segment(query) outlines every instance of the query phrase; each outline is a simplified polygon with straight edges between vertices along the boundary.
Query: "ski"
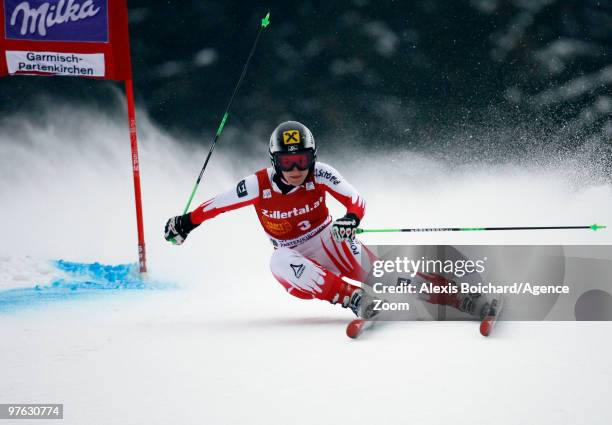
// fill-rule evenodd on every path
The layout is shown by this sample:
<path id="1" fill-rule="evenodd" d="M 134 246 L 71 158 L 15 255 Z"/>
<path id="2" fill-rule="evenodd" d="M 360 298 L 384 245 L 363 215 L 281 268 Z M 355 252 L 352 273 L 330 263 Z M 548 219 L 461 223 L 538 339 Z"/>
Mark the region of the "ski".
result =
<path id="1" fill-rule="evenodd" d="M 384 312 L 368 319 L 360 318 L 353 319 L 347 326 L 346 329 L 346 334 L 349 338 L 354 339 L 358 338 L 360 335 L 376 326 L 376 327 L 380 327 L 381 323 L 387 323 L 391 321 L 391 317 Z"/>
<path id="2" fill-rule="evenodd" d="M 358 338 L 365 331 L 372 328 L 376 322 L 380 322 L 383 317 L 389 319 L 389 314 L 374 312 L 374 314 L 369 315 L 370 319 L 358 318 L 354 319 L 347 325 L 346 330 L 346 334 L 349 338 L 354 339 Z M 400 277 L 397 282 L 396 287 L 410 282 L 410 280 L 405 278 Z"/>
<path id="3" fill-rule="evenodd" d="M 491 333 L 497 321 L 501 314 L 503 306 L 503 298 L 498 299 L 493 299 L 490 306 L 488 314 L 482 319 L 479 330 L 481 335 L 487 338 Z"/>
<path id="4" fill-rule="evenodd" d="M 381 322 L 389 322 L 389 320 L 383 320 L 379 317 L 370 319 L 366 319 L 358 318 L 353 320 L 347 325 L 346 330 L 346 334 L 349 338 L 354 339 L 358 338 L 369 330 L 375 327 L 379 327 L 381 324 Z"/>
<path id="5" fill-rule="evenodd" d="M 488 313 L 481 321 L 479 329 L 482 336 L 487 337 L 490 335 L 497 321 L 501 314 L 503 306 L 503 298 L 501 299 L 493 299 Z M 357 318 L 351 321 L 346 328 L 346 335 L 352 339 L 357 339 L 366 331 L 372 328 L 380 320 L 376 319 L 370 320 Z"/>
<path id="6" fill-rule="evenodd" d="M 358 319 L 354 319 L 347 325 L 346 330 L 346 334 L 349 338 L 354 339 L 358 338 L 365 330 L 370 329 L 373 325 L 375 321 L 374 320 Z"/>

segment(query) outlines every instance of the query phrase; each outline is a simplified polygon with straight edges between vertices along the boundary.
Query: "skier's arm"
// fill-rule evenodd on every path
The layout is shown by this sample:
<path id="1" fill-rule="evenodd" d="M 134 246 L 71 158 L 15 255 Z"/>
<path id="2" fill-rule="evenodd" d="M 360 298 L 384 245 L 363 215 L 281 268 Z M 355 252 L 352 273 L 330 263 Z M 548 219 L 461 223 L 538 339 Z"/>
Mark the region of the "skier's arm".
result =
<path id="1" fill-rule="evenodd" d="M 365 201 L 360 195 L 355 188 L 342 177 L 339 172 L 332 167 L 324 163 L 317 162 L 314 170 L 315 178 L 315 182 L 324 186 L 325 190 L 341 203 L 347 208 L 347 213 L 356 216 L 358 220 L 361 220 L 365 214 Z"/>
<path id="2" fill-rule="evenodd" d="M 252 205 L 257 201 L 259 194 L 259 186 L 257 177 L 253 174 L 240 181 L 236 186 L 206 201 L 190 213 L 190 220 L 196 226 L 207 220 L 211 219 L 222 213 L 234 210 L 248 205 Z"/>
<path id="3" fill-rule="evenodd" d="M 365 201 L 359 194 L 355 188 L 351 185 L 332 167 L 323 163 L 317 163 L 315 170 L 315 183 L 324 185 L 324 189 L 347 208 L 347 212 L 345 216 L 335 221 L 332 226 L 332 234 L 337 241 L 348 240 L 352 240 L 356 234 L 356 230 L 365 213 Z"/>
<path id="4" fill-rule="evenodd" d="M 240 208 L 247 205 L 252 205 L 257 201 L 259 194 L 259 185 L 256 175 L 250 175 L 238 183 L 235 187 L 212 198 L 206 201 L 191 212 L 184 215 L 170 218 L 166 224 L 165 229 L 165 239 L 175 244 L 179 245 L 183 243 L 190 232 L 206 220 L 211 219 L 222 213 Z"/>

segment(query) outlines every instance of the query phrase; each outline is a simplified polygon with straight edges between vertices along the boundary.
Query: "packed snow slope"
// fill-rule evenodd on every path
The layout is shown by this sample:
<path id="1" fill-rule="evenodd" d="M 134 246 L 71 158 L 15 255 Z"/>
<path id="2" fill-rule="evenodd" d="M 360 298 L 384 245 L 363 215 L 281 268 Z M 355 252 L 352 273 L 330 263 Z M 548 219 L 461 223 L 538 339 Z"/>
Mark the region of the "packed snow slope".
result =
<path id="1" fill-rule="evenodd" d="M 183 247 L 172 246 L 162 239 L 165 219 L 181 212 L 208 149 L 208 139 L 184 141 L 160 131 L 140 113 L 139 132 L 149 279 L 142 285 L 129 269 L 137 256 L 129 142 L 125 119 L 96 110 L 58 106 L 40 112 L 5 117 L 0 124 L 0 198 L 3 240 L 0 250 L 0 337 L 4 342 L 0 355 L 0 402 L 64 402 L 64 424 L 217 424 L 352 423 L 425 424 L 490 422 L 498 424 L 610 423 L 610 361 L 609 323 L 503 323 L 489 340 L 479 336 L 475 322 L 421 322 L 389 324 L 355 342 L 345 338 L 344 331 L 350 313 L 318 301 L 303 301 L 288 296 L 269 274 L 268 263 L 272 249 L 250 208 L 225 214 L 195 230 Z M 612 184 L 600 170 L 574 155 L 526 157 L 519 161 L 479 162 L 443 160 L 423 152 L 350 151 L 350 140 L 328 140 L 318 137 L 320 159 L 333 165 L 362 192 L 369 204 L 363 227 L 406 227 L 606 224 L 612 214 Z M 602 231 L 363 235 L 366 243 L 447 244 L 611 244 L 612 231 Z M 252 171 L 267 166 L 266 140 L 251 140 L 254 146 L 239 145 L 240 131 L 228 128 L 215 153 L 196 198 L 196 204 L 234 185 Z M 338 204 L 331 201 L 333 215 L 343 214 Z"/>

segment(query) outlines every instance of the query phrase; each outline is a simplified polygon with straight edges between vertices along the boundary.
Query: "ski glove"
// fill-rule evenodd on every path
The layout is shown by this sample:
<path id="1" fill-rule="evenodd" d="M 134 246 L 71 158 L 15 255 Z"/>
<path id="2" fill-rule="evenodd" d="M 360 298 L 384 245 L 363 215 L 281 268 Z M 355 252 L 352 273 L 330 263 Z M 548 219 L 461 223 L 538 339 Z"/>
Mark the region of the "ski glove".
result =
<path id="1" fill-rule="evenodd" d="M 186 214 L 181 216 L 177 216 L 170 218 L 167 222 L 165 226 L 165 239 L 170 242 L 176 245 L 180 245 L 184 242 L 188 235 L 198 225 L 194 225 L 191 221 L 189 212 Z"/>
<path id="2" fill-rule="evenodd" d="M 358 216 L 352 213 L 348 213 L 343 217 L 335 221 L 332 225 L 332 233 L 335 240 L 339 242 L 346 240 L 353 240 L 355 236 L 357 228 L 360 222 L 360 220 Z"/>

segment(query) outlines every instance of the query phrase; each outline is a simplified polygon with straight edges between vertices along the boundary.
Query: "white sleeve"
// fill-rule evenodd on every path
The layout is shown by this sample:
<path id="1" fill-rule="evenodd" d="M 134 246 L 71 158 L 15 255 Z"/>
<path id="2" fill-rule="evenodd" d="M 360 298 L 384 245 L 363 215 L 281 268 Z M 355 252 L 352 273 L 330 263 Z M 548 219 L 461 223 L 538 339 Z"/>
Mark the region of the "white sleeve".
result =
<path id="1" fill-rule="evenodd" d="M 256 174 L 248 175 L 245 179 L 238 182 L 236 186 L 206 201 L 191 212 L 191 219 L 194 224 L 199 224 L 206 220 L 213 218 L 222 213 L 240 208 L 247 205 L 252 205 L 259 199 L 259 184 Z"/>
<path id="2" fill-rule="evenodd" d="M 330 193 L 333 197 L 343 204 L 347 209 L 347 213 L 352 213 L 356 215 L 361 219 L 365 213 L 365 201 L 353 186 L 344 179 L 336 169 L 325 163 L 317 162 L 315 166 L 314 174 L 316 183 L 324 186 L 326 191 Z"/>

